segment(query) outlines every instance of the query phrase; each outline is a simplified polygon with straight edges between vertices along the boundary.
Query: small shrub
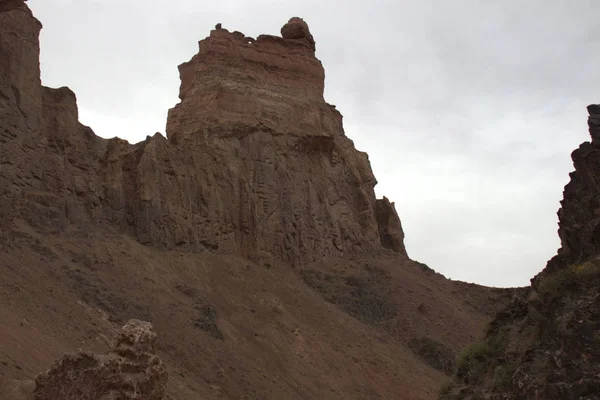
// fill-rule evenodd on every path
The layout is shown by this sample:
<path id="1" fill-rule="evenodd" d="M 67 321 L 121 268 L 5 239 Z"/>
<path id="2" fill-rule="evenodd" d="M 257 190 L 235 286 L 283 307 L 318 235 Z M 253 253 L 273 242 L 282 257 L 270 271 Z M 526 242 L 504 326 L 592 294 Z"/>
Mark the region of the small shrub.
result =
<path id="1" fill-rule="evenodd" d="M 454 352 L 443 344 L 429 338 L 423 337 L 425 338 L 413 339 L 408 343 L 408 347 L 418 356 L 430 366 L 439 371 L 451 376 L 454 370 L 456 357 Z"/>
<path id="2" fill-rule="evenodd" d="M 463 351 L 458 358 L 457 363 L 457 369 L 456 376 L 468 384 L 476 383 L 489 369 L 500 355 L 503 354 L 508 342 L 508 331 L 505 329 L 501 329 L 494 333 L 489 333 L 487 337 L 483 340 L 472 344 Z"/>
<path id="3" fill-rule="evenodd" d="M 492 350 L 487 341 L 483 340 L 472 344 L 467 347 L 459 356 L 457 360 L 457 367 L 459 375 L 461 375 L 461 372 L 466 372 L 470 371 L 475 364 L 486 361 L 486 360 L 491 354 Z"/>
<path id="4" fill-rule="evenodd" d="M 555 272 L 541 280 L 538 286 L 537 291 L 541 296 L 545 298 L 558 296 L 566 288 L 576 283 L 577 277 L 573 269 L 571 268 L 566 268 Z"/>
<path id="5" fill-rule="evenodd" d="M 215 307 L 209 304 L 195 307 L 199 312 L 199 316 L 193 321 L 193 326 L 207 333 L 207 334 L 215 339 L 224 340 L 225 338 L 219 328 L 217 324 L 217 311 Z"/>
<path id="6" fill-rule="evenodd" d="M 549 298 L 559 296 L 566 289 L 586 284 L 600 276 L 600 263 L 592 261 L 588 261 L 582 263 L 569 265 L 568 267 L 557 271 L 542 279 L 538 286 L 537 291 L 543 298 Z"/>

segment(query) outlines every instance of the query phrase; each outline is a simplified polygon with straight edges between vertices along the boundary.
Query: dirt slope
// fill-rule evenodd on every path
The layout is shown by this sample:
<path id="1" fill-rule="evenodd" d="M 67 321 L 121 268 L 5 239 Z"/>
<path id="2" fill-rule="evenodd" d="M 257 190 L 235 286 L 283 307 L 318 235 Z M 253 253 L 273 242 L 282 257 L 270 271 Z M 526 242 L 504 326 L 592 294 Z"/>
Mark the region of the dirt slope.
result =
<path id="1" fill-rule="evenodd" d="M 163 252 L 143 246 L 128 236 L 100 227 L 90 229 L 70 227 L 59 235 L 40 233 L 26 224 L 16 223 L 10 229 L 4 224 L 0 241 L 0 288 L 2 295 L 0 334 L 2 338 L 0 376 L 12 379 L 32 379 L 61 355 L 82 348 L 104 353 L 115 328 L 131 317 L 152 321 L 158 336 L 158 353 L 168 366 L 170 375 L 168 392 L 172 399 L 224 398 L 273 399 L 341 398 L 434 399 L 445 376 L 422 362 L 405 344 L 413 337 L 431 337 L 456 351 L 474 339 L 487 320 L 465 304 L 452 282 L 418 268 L 411 262 L 392 256 L 363 261 L 336 260 L 336 268 L 344 268 L 344 276 L 360 276 L 364 264 L 387 275 L 381 287 L 391 312 L 376 320 L 351 316 L 352 310 L 326 301 L 317 290 L 311 289 L 294 269 L 284 265 L 261 266 L 235 256 Z M 356 299 L 354 304 L 368 314 L 373 304 L 368 297 Z M 346 284 L 332 292 L 342 295 Z M 417 311 L 422 303 L 424 312 Z"/>

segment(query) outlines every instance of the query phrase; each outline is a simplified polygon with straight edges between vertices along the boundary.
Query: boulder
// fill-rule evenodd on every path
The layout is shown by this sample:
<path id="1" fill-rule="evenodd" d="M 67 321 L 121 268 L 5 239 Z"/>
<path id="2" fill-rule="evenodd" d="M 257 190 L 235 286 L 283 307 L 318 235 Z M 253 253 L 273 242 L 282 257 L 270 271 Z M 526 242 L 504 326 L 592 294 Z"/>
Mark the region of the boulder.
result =
<path id="1" fill-rule="evenodd" d="M 65 355 L 60 359 L 47 371 L 39 375 L 35 381 L 34 400 L 99 400 L 103 399 L 136 400 L 159 400 L 163 398 L 166 389 L 167 375 L 166 367 L 154 353 L 154 344 L 157 338 L 150 323 L 137 320 L 130 320 L 117 335 L 113 346 L 108 354 L 99 356 L 89 352 L 81 352 L 75 355 Z"/>

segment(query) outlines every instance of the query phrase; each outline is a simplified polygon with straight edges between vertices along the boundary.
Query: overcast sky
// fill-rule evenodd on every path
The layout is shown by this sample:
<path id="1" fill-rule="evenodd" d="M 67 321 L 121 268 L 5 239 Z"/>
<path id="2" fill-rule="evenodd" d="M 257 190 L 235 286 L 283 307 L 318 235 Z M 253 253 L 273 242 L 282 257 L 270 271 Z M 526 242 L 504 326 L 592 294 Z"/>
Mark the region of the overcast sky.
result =
<path id="1" fill-rule="evenodd" d="M 556 212 L 572 165 L 569 153 L 588 138 L 585 106 L 600 101 L 598 78 L 600 71 L 600 3 L 596 0 L 482 0 L 338 1 L 222 0 L 213 2 L 192 0 L 29 0 L 29 5 L 44 25 L 41 36 L 42 83 L 50 87 L 68 86 L 77 93 L 81 121 L 103 137 L 119 136 L 134 143 L 165 129 L 167 110 L 178 102 L 179 80 L 177 66 L 197 53 L 197 42 L 207 36 L 216 23 L 255 37 L 262 33 L 276 34 L 291 16 L 301 16 L 308 22 L 317 44 L 317 55 L 326 69 L 325 99 L 343 113 L 346 132 L 360 150 L 368 152 L 378 182 L 376 193 L 394 200 L 404 227 L 408 254 L 450 278 L 496 286 L 526 285 L 559 247 Z"/>

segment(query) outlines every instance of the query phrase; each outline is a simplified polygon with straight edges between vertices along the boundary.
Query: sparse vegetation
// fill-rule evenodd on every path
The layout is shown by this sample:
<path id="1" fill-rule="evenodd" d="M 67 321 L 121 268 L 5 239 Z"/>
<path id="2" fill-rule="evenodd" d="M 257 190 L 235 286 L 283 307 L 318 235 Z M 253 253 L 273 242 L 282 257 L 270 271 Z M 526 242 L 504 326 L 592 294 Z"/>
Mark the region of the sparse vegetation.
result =
<path id="1" fill-rule="evenodd" d="M 544 298 L 553 297 L 558 295 L 562 292 L 564 288 L 575 283 L 576 276 L 574 272 L 571 268 L 567 268 L 557 271 L 541 280 L 537 288 L 537 292 Z"/>
<path id="2" fill-rule="evenodd" d="M 300 274 L 306 284 L 321 294 L 327 301 L 337 305 L 345 312 L 365 323 L 373 324 L 393 318 L 397 313 L 396 304 L 392 301 L 381 279 L 387 279 L 383 271 L 365 268 L 366 275 L 339 276 L 314 270 L 303 270 Z"/>
<path id="3" fill-rule="evenodd" d="M 532 291 L 514 299 L 509 307 L 499 312 L 490 325 L 485 339 L 466 348 L 458 358 L 455 383 L 477 388 L 472 395 L 483 396 L 491 393 L 511 396 L 531 389 L 522 389 L 530 384 L 537 391 L 536 383 L 540 376 L 550 382 L 545 388 L 549 393 L 560 386 L 562 390 L 557 398 L 567 398 L 565 381 L 570 379 L 568 365 L 583 356 L 589 358 L 595 343 L 599 340 L 597 318 L 597 283 L 600 276 L 600 260 L 592 260 L 558 268 L 542 277 Z M 579 370 L 589 370 L 592 362 L 583 367 L 578 366 Z M 570 387 L 576 388 L 579 383 L 569 382 Z M 587 375 L 597 377 L 597 369 Z M 584 387 L 580 393 L 593 393 Z M 450 395 L 443 398 L 455 398 Z M 532 392 L 526 392 L 529 397 Z"/>
<path id="4" fill-rule="evenodd" d="M 346 284 L 350 289 L 341 293 L 337 300 L 343 310 L 358 319 L 366 323 L 375 323 L 389 319 L 395 316 L 397 311 L 395 305 L 390 299 L 385 290 L 376 283 L 364 278 L 351 277 L 346 280 Z"/>
<path id="5" fill-rule="evenodd" d="M 483 340 L 483 341 L 476 342 L 468 346 L 459 356 L 457 361 L 458 376 L 465 376 L 473 374 L 476 365 L 485 363 L 491 354 L 492 350 L 487 341 Z"/>
<path id="6" fill-rule="evenodd" d="M 573 265 L 571 268 L 574 272 L 577 277 L 581 279 L 594 278 L 600 275 L 600 264 L 596 261 L 589 261 L 584 263 L 580 264 Z"/>
<path id="7" fill-rule="evenodd" d="M 499 355 L 503 354 L 508 342 L 508 333 L 505 329 L 501 329 L 494 334 L 489 334 L 485 339 L 470 345 L 460 354 L 457 360 L 457 371 L 456 376 L 468 384 L 476 383 L 486 372 L 493 364 Z"/>
<path id="8" fill-rule="evenodd" d="M 210 336 L 216 339 L 220 340 L 224 340 L 224 336 L 220 330 L 217 324 L 217 311 L 215 307 L 209 304 L 200 306 L 198 305 L 194 307 L 199 311 L 199 316 L 193 321 L 193 326 L 205 332 Z"/>
<path id="9" fill-rule="evenodd" d="M 554 272 L 541 280 L 537 288 L 537 292 L 544 298 L 550 298 L 558 296 L 567 289 L 586 284 L 589 280 L 600 276 L 600 264 L 596 261 L 589 261 L 570 265 L 567 267 Z"/>
<path id="10" fill-rule="evenodd" d="M 429 338 L 423 337 L 425 338 L 413 339 L 411 340 L 408 345 L 411 350 L 429 365 L 437 370 L 449 375 L 453 374 L 456 357 L 454 352 L 443 344 Z"/>

